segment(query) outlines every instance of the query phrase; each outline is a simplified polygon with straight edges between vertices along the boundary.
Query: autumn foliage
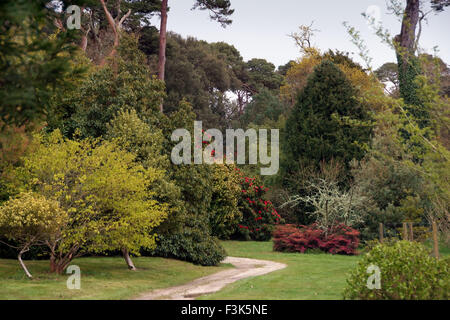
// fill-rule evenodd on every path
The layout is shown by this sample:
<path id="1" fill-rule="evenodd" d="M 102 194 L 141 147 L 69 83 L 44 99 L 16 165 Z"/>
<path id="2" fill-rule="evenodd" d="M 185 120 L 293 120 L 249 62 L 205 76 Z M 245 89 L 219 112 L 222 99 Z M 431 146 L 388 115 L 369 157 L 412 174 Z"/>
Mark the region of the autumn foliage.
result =
<path id="1" fill-rule="evenodd" d="M 357 254 L 357 248 L 359 244 L 359 232 L 352 228 L 342 224 L 335 227 L 331 230 L 324 230 L 319 228 L 316 223 L 308 226 L 302 225 L 298 226 L 292 225 L 288 225 L 278 226 L 275 230 L 273 235 L 274 251 L 293 252 L 298 252 L 303 253 L 309 250 L 318 249 L 327 253 L 336 254 L 353 255 Z"/>

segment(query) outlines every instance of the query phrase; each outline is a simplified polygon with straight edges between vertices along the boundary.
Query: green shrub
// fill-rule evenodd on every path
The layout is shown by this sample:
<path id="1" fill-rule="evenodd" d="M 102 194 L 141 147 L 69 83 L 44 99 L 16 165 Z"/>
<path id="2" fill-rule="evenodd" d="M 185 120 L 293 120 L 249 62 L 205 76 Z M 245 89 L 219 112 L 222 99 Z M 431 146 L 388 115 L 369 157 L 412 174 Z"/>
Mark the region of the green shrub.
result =
<path id="1" fill-rule="evenodd" d="M 154 255 L 179 259 L 203 265 L 217 265 L 225 256 L 225 251 L 212 233 L 210 222 L 211 218 L 211 203 L 213 195 L 213 189 L 211 180 L 214 174 L 213 167 L 207 164 L 199 165 L 194 164 L 188 165 L 176 165 L 171 163 L 167 171 L 170 179 L 178 189 L 179 194 L 178 199 L 170 199 L 169 203 L 174 208 L 166 220 L 160 225 L 156 231 L 159 239 L 157 248 L 153 251 L 143 253 Z M 183 103 L 178 110 L 164 120 L 164 136 L 169 137 L 176 128 L 187 128 L 191 133 L 195 116 L 190 105 Z M 167 139 L 164 146 L 166 153 L 169 155 L 175 143 Z"/>
<path id="2" fill-rule="evenodd" d="M 347 281 L 347 286 L 344 292 L 344 299 L 386 300 L 391 299 L 395 300 L 399 299 L 412 300 L 448 299 L 450 290 L 450 264 L 448 259 L 444 260 L 439 260 L 430 256 L 428 249 L 421 244 L 416 242 L 400 241 L 387 243 L 377 245 L 369 252 L 365 256 L 354 271 L 350 275 Z M 371 273 L 367 271 L 370 265 L 376 265 L 380 270 L 381 289 L 369 289 L 367 286 L 367 280 Z"/>
<path id="3" fill-rule="evenodd" d="M 210 224 L 213 235 L 221 239 L 229 239 L 231 235 L 235 232 L 237 226 L 242 219 L 242 214 L 239 209 L 238 205 L 238 201 L 241 195 L 240 178 L 235 169 L 235 165 L 214 164 L 213 168 L 212 185 L 212 196 L 210 206 Z"/>
<path id="4" fill-rule="evenodd" d="M 156 249 L 153 254 L 164 257 L 173 258 L 186 261 L 205 266 L 211 266 L 218 265 L 226 256 L 225 250 L 223 248 L 220 244 L 217 238 L 211 236 L 207 233 L 203 232 L 200 228 L 186 228 L 181 232 L 173 234 L 160 236 L 160 240 Z"/>

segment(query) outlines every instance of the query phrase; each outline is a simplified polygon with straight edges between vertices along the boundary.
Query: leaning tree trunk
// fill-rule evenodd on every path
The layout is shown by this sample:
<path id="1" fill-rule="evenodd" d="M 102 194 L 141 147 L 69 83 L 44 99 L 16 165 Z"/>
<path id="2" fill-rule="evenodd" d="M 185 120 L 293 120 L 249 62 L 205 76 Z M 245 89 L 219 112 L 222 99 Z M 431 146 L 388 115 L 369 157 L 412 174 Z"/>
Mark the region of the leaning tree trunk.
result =
<path id="1" fill-rule="evenodd" d="M 22 254 L 28 251 L 29 251 L 29 247 L 25 247 L 19 252 L 18 256 L 18 259 L 20 264 L 28 278 L 32 279 L 33 278 L 31 274 L 28 270 L 22 259 Z"/>
<path id="2" fill-rule="evenodd" d="M 158 79 L 164 82 L 165 78 L 165 67 L 166 59 L 167 25 L 167 16 L 168 0 L 162 0 L 161 9 L 161 22 L 160 27 L 159 50 L 158 73 Z M 160 112 L 163 113 L 163 104 L 161 101 L 160 106 Z"/>
<path id="3" fill-rule="evenodd" d="M 127 249 L 122 249 L 123 256 L 127 265 L 129 270 L 131 270 L 135 271 L 136 269 L 131 258 Z"/>

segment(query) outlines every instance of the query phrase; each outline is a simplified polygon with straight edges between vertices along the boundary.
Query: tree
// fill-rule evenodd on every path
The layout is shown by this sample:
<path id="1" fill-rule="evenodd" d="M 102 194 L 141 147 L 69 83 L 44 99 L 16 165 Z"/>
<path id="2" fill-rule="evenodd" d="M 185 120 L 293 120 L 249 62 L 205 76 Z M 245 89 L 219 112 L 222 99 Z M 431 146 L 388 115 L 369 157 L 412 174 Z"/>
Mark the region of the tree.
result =
<path id="1" fill-rule="evenodd" d="M 217 238 L 212 235 L 211 226 L 211 202 L 213 191 L 211 187 L 214 172 L 212 166 L 207 164 L 195 165 L 176 165 L 172 163 L 168 171 L 171 179 L 179 189 L 178 204 L 177 208 L 157 230 L 159 241 L 155 250 L 148 252 L 149 254 L 180 259 L 203 265 L 217 265 L 226 255 Z M 195 114 L 188 103 L 182 102 L 177 110 L 168 115 L 164 115 L 163 130 L 165 137 L 170 137 L 173 131 L 178 128 L 185 128 L 192 133 Z M 166 153 L 170 153 L 175 143 L 168 140 L 164 145 Z"/>
<path id="2" fill-rule="evenodd" d="M 107 125 L 121 109 L 134 109 L 140 116 L 151 117 L 159 116 L 157 112 L 160 101 L 164 96 L 164 84 L 150 75 L 150 71 L 145 65 L 145 55 L 137 49 L 137 40 L 131 36 L 123 36 L 119 49 L 119 53 L 111 63 L 92 72 L 76 91 L 70 94 L 65 100 L 64 108 L 68 110 L 66 125 L 69 137 L 74 132 L 76 128 L 80 129 L 83 137 L 100 137 L 106 133 Z"/>
<path id="3" fill-rule="evenodd" d="M 419 22 L 420 4 L 420 0 L 408 0 L 403 16 L 401 30 L 400 34 L 395 37 L 394 42 L 396 46 L 397 59 L 399 78 L 399 88 L 401 96 L 402 96 L 407 104 L 417 105 L 420 104 L 416 95 L 416 86 L 414 82 L 415 77 L 420 73 L 419 66 L 415 56 L 415 52 L 417 48 L 416 39 L 416 27 Z"/>
<path id="4" fill-rule="evenodd" d="M 248 104 L 242 117 L 241 118 L 241 123 L 246 127 L 251 123 L 258 125 L 263 125 L 267 121 L 271 121 L 276 122 L 280 117 L 283 114 L 287 111 L 287 106 L 276 96 L 266 89 L 262 89 L 258 94 L 254 95 L 252 101 Z"/>
<path id="5" fill-rule="evenodd" d="M 254 91 L 257 92 L 262 89 L 266 88 L 270 90 L 278 90 L 281 84 L 283 79 L 281 75 L 277 73 L 273 64 L 269 62 L 264 59 L 259 59 L 255 58 L 250 60 L 246 63 L 246 67 L 248 74 L 248 81 L 247 85 Z"/>
<path id="6" fill-rule="evenodd" d="M 240 181 L 235 165 L 227 165 L 215 164 L 213 169 L 212 188 L 212 195 L 210 207 L 210 222 L 212 234 L 222 239 L 228 239 L 235 231 L 238 224 L 242 218 L 242 214 L 238 207 L 238 200 L 241 194 Z"/>
<path id="7" fill-rule="evenodd" d="M 313 74 L 309 77 L 305 87 L 299 96 L 297 103 L 286 123 L 284 134 L 284 142 L 283 151 L 285 155 L 283 162 L 285 182 L 289 181 L 289 176 L 303 167 L 311 166 L 317 168 L 321 161 L 329 161 L 333 159 L 344 162 L 346 169 L 353 158 L 360 159 L 364 154 L 364 144 L 369 142 L 371 131 L 367 110 L 355 98 L 355 90 L 340 69 L 330 61 L 325 60 L 315 68 Z M 294 185 L 298 183 L 293 181 Z"/>
<path id="8" fill-rule="evenodd" d="M 234 10 L 229 8 L 231 4 L 229 0 L 196 0 L 193 9 L 208 10 L 212 13 L 210 16 L 212 20 L 216 20 L 224 27 L 232 22 L 228 17 L 233 14 Z M 165 69 L 166 57 L 165 53 L 166 49 L 167 33 L 167 20 L 168 4 L 168 0 L 162 0 L 161 11 L 161 21 L 159 43 L 158 77 L 158 79 L 165 81 Z M 163 113 L 163 108 L 161 103 L 160 109 Z"/>
<path id="9" fill-rule="evenodd" d="M 134 162 L 134 155 L 118 147 L 116 143 L 91 139 L 79 140 L 64 139 L 58 129 L 47 137 L 40 135 L 35 136 L 33 150 L 24 157 L 24 164 L 16 170 L 18 177 L 26 189 L 32 189 L 49 199 L 57 201 L 61 209 L 68 213 L 68 223 L 64 227 L 59 237 L 55 237 L 47 241 L 51 256 L 50 261 L 52 272 L 62 273 L 72 259 L 88 252 L 96 253 L 111 250 L 122 250 L 129 268 L 134 269 L 128 253 L 138 254 L 141 247 L 154 249 L 156 236 L 152 230 L 167 216 L 166 205 L 156 201 L 149 187 L 161 174 L 159 170 L 152 168 L 146 169 Z"/>
<path id="10" fill-rule="evenodd" d="M 308 187 L 311 193 L 306 195 L 298 195 L 294 196 L 287 202 L 283 206 L 289 205 L 296 206 L 301 202 L 305 205 L 309 205 L 313 207 L 312 213 L 319 228 L 323 230 L 326 236 L 329 230 L 334 230 L 339 224 L 343 224 L 347 226 L 353 226 L 364 221 L 364 207 L 366 204 L 366 198 L 359 193 L 358 190 L 352 189 L 348 191 L 342 191 L 336 181 L 329 181 L 320 178 L 308 180 Z"/>
<path id="11" fill-rule="evenodd" d="M 408 0 L 405 8 L 402 14 L 402 22 L 400 34 L 396 35 L 393 41 L 397 56 L 398 71 L 399 91 L 406 104 L 407 111 L 414 117 L 420 120 L 419 124 L 422 128 L 429 125 L 429 116 L 430 116 L 417 93 L 418 88 L 417 78 L 422 72 L 422 66 L 416 54 L 421 33 L 421 23 L 425 18 L 428 13 L 423 13 L 421 9 L 421 5 L 424 1 L 416 0 Z M 445 7 L 450 5 L 449 1 L 443 0 L 432 0 L 431 5 L 436 12 L 443 11 Z M 418 33 L 415 32 L 418 26 Z"/>
<path id="12" fill-rule="evenodd" d="M 198 118 L 202 120 L 206 126 L 218 128 L 226 127 L 229 116 L 227 109 L 230 105 L 230 101 L 226 94 L 227 91 L 233 91 L 240 87 L 240 82 L 236 74 L 239 67 L 239 51 L 220 43 L 209 43 L 190 37 L 184 39 L 175 33 L 169 33 L 167 41 L 167 62 L 165 68 L 167 72 L 165 79 L 167 97 L 163 103 L 165 112 L 170 113 L 174 111 L 183 99 L 191 103 Z M 155 59 L 155 54 L 149 55 L 149 60 Z"/>
<path id="13" fill-rule="evenodd" d="M 399 86 L 398 79 L 398 71 L 397 64 L 392 62 L 388 62 L 386 63 L 385 63 L 375 71 L 375 74 L 380 81 L 384 83 L 389 87 L 385 89 L 389 92 L 390 95 L 394 96 L 398 95 Z"/>
<path id="14" fill-rule="evenodd" d="M 101 64 L 105 64 L 107 58 L 115 55 L 120 42 L 121 34 L 123 31 L 130 32 L 137 32 L 143 28 L 149 26 L 151 17 L 160 10 L 160 0 L 79 0 L 75 1 L 69 0 L 58 0 L 49 2 L 48 7 L 52 8 L 56 16 L 55 23 L 60 30 L 65 30 L 65 25 L 63 22 L 68 16 L 65 11 L 70 5 L 78 4 L 81 8 L 81 25 L 80 30 L 76 32 L 82 37 L 78 42 L 79 46 L 86 54 L 91 59 L 96 63 Z"/>
<path id="15" fill-rule="evenodd" d="M 75 75 L 80 71 L 69 63 L 72 54 L 76 48 L 72 44 L 73 32 L 65 31 L 54 33 L 53 18 L 52 12 L 46 8 L 47 1 L 42 0 L 36 1 L 15 1 L 10 0 L 1 2 L 0 7 L 0 119 L 1 130 L 6 123 L 20 126 L 36 119 L 41 121 L 47 114 L 50 100 L 55 88 L 67 85 L 64 78 L 69 74 Z"/>
<path id="16" fill-rule="evenodd" d="M 330 50 L 324 53 L 322 53 L 315 48 L 311 48 L 306 55 L 296 61 L 291 63 L 290 67 L 287 71 L 283 84 L 280 89 L 281 96 L 285 102 L 292 106 L 294 105 L 297 99 L 298 95 L 305 86 L 308 78 L 312 73 L 315 67 L 325 60 L 328 60 L 336 64 L 346 76 L 353 86 L 357 91 L 358 96 L 364 99 L 364 103 L 370 105 L 377 99 L 375 98 L 383 95 L 382 88 L 374 77 L 367 74 L 363 68 L 349 57 L 348 53 L 344 52 Z M 372 109 L 378 108 L 374 105 L 369 107 Z"/>
<path id="17" fill-rule="evenodd" d="M 32 246 L 39 245 L 44 245 L 48 242 L 60 236 L 63 229 L 68 221 L 68 216 L 67 212 L 61 209 L 57 201 L 48 199 L 42 196 L 28 192 L 24 192 L 3 204 L 0 208 L 0 233 L 9 240 L 13 240 L 16 245 L 6 244 L 19 250 L 18 257 L 19 262 L 28 277 L 33 278 L 22 260 L 22 256 L 25 252 L 29 251 Z"/>

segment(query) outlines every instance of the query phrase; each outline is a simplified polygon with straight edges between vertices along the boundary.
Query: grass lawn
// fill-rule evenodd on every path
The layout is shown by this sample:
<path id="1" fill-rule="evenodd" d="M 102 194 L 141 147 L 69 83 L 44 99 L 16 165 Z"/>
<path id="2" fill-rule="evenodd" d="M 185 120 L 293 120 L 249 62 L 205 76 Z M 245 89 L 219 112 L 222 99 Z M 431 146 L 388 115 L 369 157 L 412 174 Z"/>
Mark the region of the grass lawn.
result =
<path id="1" fill-rule="evenodd" d="M 122 257 L 88 257 L 75 259 L 71 264 L 80 266 L 81 272 L 81 290 L 67 290 L 66 282 L 69 275 L 55 275 L 48 272 L 49 262 L 45 260 L 41 261 L 24 261 L 35 279 L 31 280 L 27 279 L 17 260 L 0 259 L 0 299 L 130 299 L 141 293 L 158 289 L 182 284 L 197 278 L 217 272 L 229 267 L 231 265 L 223 265 L 216 267 L 207 267 L 197 266 L 190 263 L 169 259 L 153 257 L 141 257 L 132 259 L 139 270 L 133 272 L 128 270 Z"/>
<path id="2" fill-rule="evenodd" d="M 342 299 L 341 294 L 345 286 L 346 274 L 355 267 L 360 257 L 324 254 L 320 253 L 315 254 L 281 253 L 272 251 L 272 242 L 249 242 L 223 241 L 222 243 L 230 256 L 243 257 L 270 260 L 285 263 L 287 268 L 265 275 L 241 280 L 229 285 L 222 290 L 216 293 L 199 297 L 199 299 L 263 299 L 267 300 L 288 299 L 300 300 L 307 299 Z"/>

